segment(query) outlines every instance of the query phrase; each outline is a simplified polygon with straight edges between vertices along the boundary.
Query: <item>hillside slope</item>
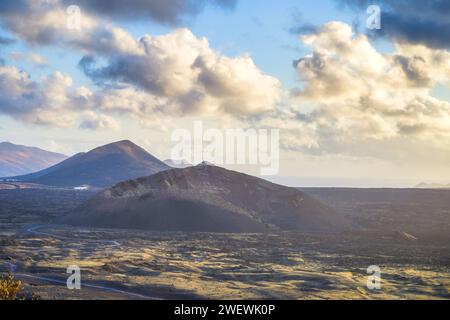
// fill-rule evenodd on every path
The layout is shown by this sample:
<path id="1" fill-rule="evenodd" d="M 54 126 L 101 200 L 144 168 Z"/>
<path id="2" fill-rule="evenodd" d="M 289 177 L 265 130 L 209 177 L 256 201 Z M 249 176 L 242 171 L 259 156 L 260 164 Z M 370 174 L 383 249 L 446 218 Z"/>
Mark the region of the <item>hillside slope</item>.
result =
<path id="1" fill-rule="evenodd" d="M 41 171 L 32 174 L 16 177 L 14 177 L 20 181 L 32 182 L 47 185 L 67 187 L 73 187 L 82 185 L 86 185 L 103 188 L 111 186 L 119 182 L 143 176 L 150 175 L 163 170 L 169 169 L 169 167 L 143 149 L 131 142 L 126 140 L 113 143 L 96 148 L 86 153 L 80 153 L 56 165 Z"/>
<path id="2" fill-rule="evenodd" d="M 65 155 L 44 150 L 35 147 L 31 147 L 13 144 L 8 142 L 0 142 L 0 177 L 8 177 L 30 173 L 47 168 L 68 158 Z"/>
<path id="3" fill-rule="evenodd" d="M 141 229 L 163 231 L 242 232 L 260 232 L 272 230 L 287 230 L 311 232 L 332 232 L 344 230 L 350 227 L 350 223 L 337 215 L 333 210 L 296 189 L 274 184 L 259 178 L 209 165 L 200 165 L 182 169 L 172 169 L 146 177 L 120 183 L 113 187 L 104 191 L 62 219 L 62 223 L 87 226 Z"/>

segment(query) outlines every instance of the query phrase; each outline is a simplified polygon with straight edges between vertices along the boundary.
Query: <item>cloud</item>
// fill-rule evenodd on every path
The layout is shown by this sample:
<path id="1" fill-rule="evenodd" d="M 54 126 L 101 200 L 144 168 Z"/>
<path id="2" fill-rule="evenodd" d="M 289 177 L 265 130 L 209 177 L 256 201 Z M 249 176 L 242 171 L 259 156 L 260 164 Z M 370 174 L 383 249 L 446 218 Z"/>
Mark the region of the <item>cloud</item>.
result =
<path id="1" fill-rule="evenodd" d="M 126 113 L 133 117 L 152 118 L 154 113 L 173 115 L 205 115 L 209 116 L 226 115 L 237 117 L 249 117 L 273 110 L 280 97 L 280 82 L 274 77 L 264 74 L 254 63 L 250 56 L 228 57 L 212 50 L 206 38 L 198 38 L 187 29 L 177 29 L 165 35 L 157 36 L 146 35 L 137 40 L 125 30 L 103 22 L 89 13 L 83 15 L 81 31 L 68 29 L 66 25 L 67 15 L 59 0 L 43 1 L 20 0 L 14 5 L 1 4 L 3 10 L 0 17 L 10 31 L 32 45 L 60 45 L 78 50 L 85 54 L 79 64 L 82 70 L 99 86 L 92 91 L 84 88 L 81 95 L 75 96 L 68 94 L 69 103 L 85 110 L 90 110 L 114 113 Z M 36 106 L 29 103 L 25 109 L 36 110 Z M 39 83 L 34 83 L 33 87 L 40 87 Z"/>
<path id="2" fill-rule="evenodd" d="M 396 95 L 413 95 L 427 93 L 434 85 L 448 81 L 450 74 L 450 52 L 443 50 L 434 50 L 418 45 L 412 45 L 396 44 L 394 52 L 390 54 L 379 53 L 372 45 L 366 36 L 359 34 L 354 35 L 350 26 L 339 22 L 332 22 L 325 25 L 315 33 L 300 38 L 305 45 L 313 47 L 313 53 L 297 60 L 295 66 L 306 85 L 301 93 L 304 97 L 318 101 L 327 101 L 338 98 L 358 98 L 364 95 L 372 95 L 372 93 L 395 92 L 402 88 L 403 92 Z"/>
<path id="3" fill-rule="evenodd" d="M 94 15 L 100 15 L 111 19 L 130 20 L 134 21 L 137 19 L 151 19 L 158 22 L 172 25 L 180 23 L 185 17 L 194 16 L 200 13 L 206 5 L 212 5 L 226 9 L 234 9 L 237 0 L 132 0 L 128 1 L 118 0 L 111 0 L 107 1 L 101 0 L 63 0 L 62 2 L 65 6 L 74 5 L 80 6 L 82 10 Z"/>
<path id="4" fill-rule="evenodd" d="M 99 128 L 115 127 L 115 123 L 110 119 L 103 117 L 97 117 L 97 120 L 89 113 L 80 113 L 88 108 L 88 98 L 91 93 L 88 89 L 81 87 L 72 91 L 72 79 L 68 76 L 60 72 L 56 71 L 49 75 L 41 78 L 37 81 L 32 80 L 29 74 L 12 66 L 4 65 L 0 67 L 0 114 L 4 114 L 23 122 L 46 126 L 59 127 L 71 127 L 76 124 L 81 115 L 86 116 L 84 120 L 91 121 L 92 125 L 96 120 Z"/>
<path id="5" fill-rule="evenodd" d="M 430 0 L 426 1 L 420 0 L 379 0 L 375 1 L 363 0 L 335 0 L 340 4 L 365 11 L 369 5 L 377 4 L 381 6 L 382 30 L 373 32 L 375 36 L 386 36 L 398 42 L 403 42 L 417 44 L 422 44 L 432 48 L 450 48 L 450 2 L 447 0 Z"/>
<path id="6" fill-rule="evenodd" d="M 277 116 L 287 120 L 290 136 L 284 146 L 290 149 L 324 153 L 344 153 L 390 157 L 402 150 L 403 155 L 408 153 L 412 144 L 420 145 L 428 143 L 428 147 L 444 148 L 447 153 L 450 149 L 449 141 L 450 135 L 450 103 L 433 97 L 430 92 L 437 84 L 448 84 L 450 80 L 450 53 L 445 50 L 432 49 L 422 45 L 396 44 L 393 53 L 381 53 L 376 50 L 365 35 L 353 34 L 351 26 L 338 22 L 332 22 L 325 25 L 315 33 L 300 38 L 304 44 L 312 47 L 312 53 L 297 60 L 295 66 L 303 85 L 294 91 L 294 96 L 302 103 L 316 106 L 311 112 L 303 112 L 296 110 Z"/>
<path id="7" fill-rule="evenodd" d="M 231 9 L 235 6 L 236 0 L 143 0 L 133 0 L 129 1 L 115 0 L 108 1 L 98 0 L 50 0 L 17 0 L 12 3 L 8 1 L 0 1 L 0 18 L 3 27 L 33 45 L 40 45 L 63 44 L 90 51 L 107 50 L 112 47 L 126 49 L 132 38 L 124 30 L 100 23 L 99 16 L 105 17 L 108 22 L 117 19 L 136 21 L 136 19 L 152 19 L 158 22 L 173 24 L 179 23 L 183 17 L 198 14 L 208 4 Z M 79 5 L 81 10 L 80 29 L 74 28 L 68 28 L 71 16 L 66 10 L 72 5 Z"/>
<path id="8" fill-rule="evenodd" d="M 158 100 L 161 104 L 165 104 L 163 112 L 179 114 L 232 114 L 238 116 L 249 116 L 272 110 L 279 99 L 281 83 L 275 78 L 261 72 L 248 55 L 232 58 L 221 55 L 210 48 L 208 41 L 204 38 L 197 38 L 187 29 L 177 29 L 168 34 L 160 36 L 144 36 L 138 42 L 139 49 L 135 53 L 125 54 L 111 52 L 105 57 L 107 61 L 106 66 L 98 66 L 95 56 L 85 56 L 79 64 L 83 71 L 98 84 L 111 85 L 134 86 L 144 94 L 153 96 L 152 102 Z"/>
<path id="9" fill-rule="evenodd" d="M 9 58 L 14 61 L 28 61 L 32 63 L 34 65 L 40 67 L 46 67 L 47 63 L 43 57 L 37 54 L 31 53 L 12 52 L 9 54 Z"/>
<path id="10" fill-rule="evenodd" d="M 81 21 L 80 29 L 68 27 L 69 16 L 65 7 L 61 6 L 60 0 L 49 1 L 43 0 L 19 0 L 13 5 L 4 4 L 4 2 L 0 3 L 0 18 L 2 25 L 12 33 L 29 44 L 34 46 L 45 45 L 61 45 L 83 51 L 96 53 L 108 51 L 131 52 L 136 49 L 135 45 L 136 43 L 135 39 L 124 30 L 101 22 L 94 16 L 83 14 Z"/>
<path id="11" fill-rule="evenodd" d="M 127 87 L 135 87 L 141 95 L 152 96 L 151 101 L 158 101 L 154 108 L 170 114 L 226 114 L 246 117 L 272 110 L 279 98 L 281 84 L 277 79 L 265 74 L 257 68 L 250 56 L 227 57 L 211 49 L 206 38 L 197 38 L 187 29 L 177 29 L 165 35 L 157 36 L 146 35 L 137 40 L 125 30 L 102 22 L 94 17 L 93 12 L 100 8 L 100 3 L 92 2 L 92 10 L 83 15 L 82 31 L 67 29 L 67 15 L 60 0 L 48 1 L 19 0 L 15 5 L 2 4 L 4 12 L 0 15 L 6 27 L 13 33 L 33 45 L 61 44 L 65 47 L 72 47 L 86 54 L 79 64 L 83 71 L 100 86 Z M 178 1 L 154 1 L 137 3 L 137 9 L 141 5 L 150 8 L 154 6 L 169 7 L 178 3 L 191 6 L 194 2 Z M 122 2 L 112 2 L 110 10 L 119 10 L 122 6 Z M 215 1 L 216 5 L 235 2 Z M 203 6 L 202 2 L 195 1 L 196 6 Z"/>
<path id="12" fill-rule="evenodd" d="M 57 127 L 72 127 L 79 122 L 79 128 L 92 130 L 107 129 L 116 130 L 120 129 L 120 123 L 110 116 L 101 113 L 100 108 L 94 108 L 94 102 L 93 93 L 85 87 L 80 87 L 74 90 L 72 88 L 72 78 L 59 72 L 54 72 L 47 77 L 43 77 L 38 81 L 33 81 L 27 73 L 11 66 L 0 66 L 0 114 L 4 114 L 23 122 L 46 126 Z M 105 108 L 105 112 L 112 111 Z"/>
<path id="13" fill-rule="evenodd" d="M 366 36 L 353 33 L 351 27 L 343 23 L 333 22 L 320 27 L 306 26 L 300 19 L 295 32 L 303 34 L 301 41 L 312 48 L 311 54 L 299 58 L 294 64 L 302 83 L 292 94 L 293 101 L 282 101 L 285 97 L 279 80 L 259 70 L 249 55 L 228 57 L 212 49 L 206 38 L 198 38 L 187 29 L 177 29 L 167 34 L 158 36 L 146 35 L 137 40 L 125 30 L 101 21 L 98 16 L 107 16 L 116 19 L 139 19 L 152 14 L 159 15 L 151 18 L 164 23 L 177 23 L 183 16 L 195 14 L 186 9 L 149 13 L 146 9 L 153 5 L 165 6 L 183 1 L 142 2 L 141 12 L 127 12 L 121 3 L 116 2 L 103 14 L 100 1 L 84 2 L 81 32 L 66 28 L 67 14 L 61 0 L 43 1 L 19 0 L 12 2 L 0 2 L 0 18 L 5 28 L 31 45 L 58 45 L 79 50 L 84 56 L 79 65 L 97 86 L 73 88 L 71 78 L 58 72 L 39 80 L 32 80 L 26 73 L 0 63 L 0 112 L 25 122 L 56 126 L 77 126 L 84 129 L 119 129 L 119 124 L 112 116 L 126 115 L 142 123 L 156 124 L 182 116 L 224 117 L 257 127 L 282 128 L 282 145 L 285 149 L 318 154 L 342 154 L 361 157 L 367 156 L 404 159 L 408 156 L 421 158 L 419 151 L 448 158 L 450 153 L 450 106 L 448 102 L 434 98 L 430 91 L 437 85 L 447 85 L 450 81 L 450 57 L 445 44 L 446 31 L 426 37 L 409 26 L 404 33 L 389 20 L 389 14 L 403 19 L 408 11 L 414 16 L 422 9 L 424 16 L 419 22 L 424 23 L 435 16 L 435 24 L 445 25 L 448 12 L 444 2 L 431 1 L 436 5 L 440 3 L 440 11 L 414 0 L 402 13 L 397 2 L 382 1 L 388 10 L 383 11 L 384 34 L 393 39 L 394 49 L 392 53 L 377 52 Z M 364 8 L 366 1 L 360 1 L 358 8 Z M 426 30 L 419 24 L 418 30 Z M 433 31 L 436 26 L 429 24 Z"/>
<path id="14" fill-rule="evenodd" d="M 13 39 L 1 36 L 0 37 L 0 45 L 9 45 L 15 43 L 15 40 Z"/>
<path id="15" fill-rule="evenodd" d="M 113 118 L 109 116 L 97 114 L 91 111 L 88 111 L 83 117 L 83 119 L 79 126 L 79 128 L 83 129 L 94 130 L 104 129 L 119 130 L 120 128 L 120 124 Z"/>
<path id="16" fill-rule="evenodd" d="M 27 0 L 19 0 L 14 2 L 8 1 L 4 1 L 0 2 L 0 17 L 2 22 L 2 26 L 26 40 L 30 42 L 48 43 L 54 41 L 55 36 L 54 35 L 57 30 L 57 26 L 64 22 L 65 20 L 62 9 L 56 10 L 56 7 L 50 3 L 39 0 L 34 2 Z"/>

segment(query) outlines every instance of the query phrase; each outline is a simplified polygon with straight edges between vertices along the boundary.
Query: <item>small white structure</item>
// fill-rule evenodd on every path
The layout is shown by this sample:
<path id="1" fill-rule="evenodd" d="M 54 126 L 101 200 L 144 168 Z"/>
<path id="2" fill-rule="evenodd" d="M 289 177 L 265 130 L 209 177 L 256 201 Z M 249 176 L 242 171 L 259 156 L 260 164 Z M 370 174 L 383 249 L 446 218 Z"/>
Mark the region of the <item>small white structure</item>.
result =
<path id="1" fill-rule="evenodd" d="M 82 191 L 89 190 L 89 186 L 87 185 L 81 185 L 83 186 L 74 187 L 73 189 L 78 191 Z"/>

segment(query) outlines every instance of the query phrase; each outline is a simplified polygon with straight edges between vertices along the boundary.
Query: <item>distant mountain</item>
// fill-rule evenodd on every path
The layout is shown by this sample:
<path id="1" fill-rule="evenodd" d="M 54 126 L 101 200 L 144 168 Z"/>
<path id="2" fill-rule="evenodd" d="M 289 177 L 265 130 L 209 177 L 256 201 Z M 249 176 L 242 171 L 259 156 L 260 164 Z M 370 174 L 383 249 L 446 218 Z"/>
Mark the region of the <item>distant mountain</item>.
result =
<path id="1" fill-rule="evenodd" d="M 111 186 L 119 182 L 144 176 L 150 175 L 163 170 L 169 169 L 169 167 L 140 147 L 129 141 L 120 141 L 99 147 L 86 153 L 80 153 L 56 165 L 41 171 L 32 174 L 16 177 L 14 177 L 20 181 L 32 182 L 46 185 L 67 187 L 90 186 L 102 188 Z"/>
<path id="2" fill-rule="evenodd" d="M 445 184 L 433 183 L 426 183 L 422 182 L 414 187 L 414 188 L 421 189 L 450 189 L 450 183 L 446 185 Z"/>
<path id="3" fill-rule="evenodd" d="M 192 164 L 184 160 L 177 160 L 167 159 L 163 161 L 165 162 L 164 163 L 173 168 L 186 168 L 192 166 Z"/>
<path id="4" fill-rule="evenodd" d="M 62 161 L 67 158 L 65 155 L 57 153 L 46 151 L 38 148 L 12 144 L 8 142 L 0 142 L 0 177 L 8 177 L 18 175 L 22 175 L 44 169 Z"/>
<path id="5" fill-rule="evenodd" d="M 173 169 L 158 173 L 151 176 L 123 182 L 102 192 L 62 219 L 59 223 L 98 227 L 140 229 L 162 231 L 234 232 L 263 232 L 271 230 L 287 230 L 311 232 L 331 232 L 344 230 L 349 227 L 350 223 L 320 202 L 294 188 L 277 185 L 255 177 L 217 167 L 204 164 L 183 169 Z"/>

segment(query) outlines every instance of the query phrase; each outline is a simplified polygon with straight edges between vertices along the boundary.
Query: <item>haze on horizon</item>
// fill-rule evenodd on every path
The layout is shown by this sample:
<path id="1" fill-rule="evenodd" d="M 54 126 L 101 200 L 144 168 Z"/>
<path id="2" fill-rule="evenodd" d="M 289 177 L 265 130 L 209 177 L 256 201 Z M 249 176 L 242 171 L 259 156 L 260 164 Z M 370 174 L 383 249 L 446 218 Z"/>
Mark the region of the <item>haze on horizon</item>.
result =
<path id="1" fill-rule="evenodd" d="M 177 128 L 192 129 L 193 120 L 202 120 L 209 128 L 280 128 L 280 173 L 271 181 L 298 186 L 410 187 L 421 182 L 450 183 L 450 36 L 441 30 L 450 30 L 450 2 L 443 0 L 354 1 L 350 0 L 324 0 L 308 3 L 290 0 L 253 2 L 248 0 L 150 1 L 105 2 L 98 0 L 54 0 L 20 0 L 0 2 L 0 141 L 7 141 L 71 155 L 114 141 L 128 139 L 140 145 L 161 160 L 170 158 L 171 134 Z M 369 31 L 365 28 L 369 3 L 381 6 L 382 29 Z M 81 30 L 67 28 L 67 7 L 74 4 L 81 8 Z M 242 166 L 231 168 L 257 175 L 256 168 Z"/>

